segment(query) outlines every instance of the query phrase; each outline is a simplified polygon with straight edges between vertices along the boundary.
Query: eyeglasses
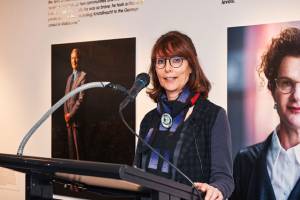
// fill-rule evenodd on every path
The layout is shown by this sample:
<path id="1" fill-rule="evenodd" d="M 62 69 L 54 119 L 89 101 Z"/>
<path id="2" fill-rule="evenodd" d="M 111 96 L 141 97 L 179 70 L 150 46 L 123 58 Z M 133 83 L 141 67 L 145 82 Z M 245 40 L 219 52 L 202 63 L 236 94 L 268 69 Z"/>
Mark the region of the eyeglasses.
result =
<path id="1" fill-rule="evenodd" d="M 166 60 L 169 60 L 170 65 L 174 68 L 178 68 L 181 67 L 182 64 L 184 59 L 186 58 L 178 56 L 173 56 L 173 57 L 157 58 L 155 60 L 155 64 L 156 68 L 161 69 L 163 69 L 164 68 L 166 64 Z"/>
<path id="2" fill-rule="evenodd" d="M 281 77 L 283 78 L 276 78 L 275 80 L 276 86 L 279 90 L 281 92 L 284 94 L 288 94 L 294 92 L 295 90 L 296 84 L 300 82 L 294 81 L 292 79 Z"/>

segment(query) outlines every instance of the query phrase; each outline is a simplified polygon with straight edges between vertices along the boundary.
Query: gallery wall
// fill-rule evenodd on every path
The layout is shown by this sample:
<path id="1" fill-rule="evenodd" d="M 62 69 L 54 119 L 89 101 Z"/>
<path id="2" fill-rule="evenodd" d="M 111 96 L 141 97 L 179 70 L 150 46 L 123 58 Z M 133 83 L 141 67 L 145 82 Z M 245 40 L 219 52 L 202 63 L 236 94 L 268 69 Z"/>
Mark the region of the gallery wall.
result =
<path id="1" fill-rule="evenodd" d="M 98 13 L 92 16 L 78 16 L 78 12 L 84 13 L 84 9 L 92 6 L 92 1 L 86 0 L 75 0 L 70 2 L 83 4 L 69 7 L 65 10 L 57 10 L 52 14 L 54 1 L 40 0 L 1 0 L 0 5 L 0 89 L 1 93 L 0 108 L 0 153 L 15 154 L 22 138 L 31 127 L 51 106 L 51 44 L 57 44 L 104 40 L 123 38 L 136 38 L 136 74 L 148 71 L 151 49 L 155 41 L 160 35 L 172 30 L 178 30 L 187 34 L 192 38 L 196 47 L 200 62 L 212 85 L 212 90 L 209 96 L 210 100 L 226 109 L 227 105 L 227 27 L 231 27 L 273 23 L 300 20 L 300 2 L 296 0 L 288 0 L 284 1 L 276 0 L 235 0 L 231 1 L 219 0 L 190 0 L 186 1 L 174 0 L 116 0 L 104 3 L 94 1 L 94 5 L 101 6 L 127 2 L 127 7 L 120 4 L 120 8 L 108 9 L 109 8 L 98 9 Z M 51 122 L 49 118 L 35 133 L 25 148 L 24 155 L 51 157 Z M 0 199 L 24 199 L 24 175 L 2 169 L 0 173 Z M 156 106 L 146 95 L 144 90 L 137 96 L 136 107 L 136 131 L 145 113 Z M 54 15 L 63 17 L 59 22 L 51 19 Z M 64 19 L 71 24 L 63 24 Z"/>

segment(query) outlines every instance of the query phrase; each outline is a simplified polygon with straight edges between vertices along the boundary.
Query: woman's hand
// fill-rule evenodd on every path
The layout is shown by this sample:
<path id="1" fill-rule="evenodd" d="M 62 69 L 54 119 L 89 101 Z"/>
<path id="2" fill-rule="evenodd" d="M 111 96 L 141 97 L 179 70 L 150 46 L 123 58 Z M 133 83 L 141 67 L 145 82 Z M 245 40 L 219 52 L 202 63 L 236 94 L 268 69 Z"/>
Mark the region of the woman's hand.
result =
<path id="1" fill-rule="evenodd" d="M 205 193 L 205 199 L 203 200 L 223 200 L 223 196 L 221 192 L 217 188 L 210 185 L 206 183 L 195 182 L 194 184 L 195 184 L 196 189 L 197 189 L 202 192 Z"/>

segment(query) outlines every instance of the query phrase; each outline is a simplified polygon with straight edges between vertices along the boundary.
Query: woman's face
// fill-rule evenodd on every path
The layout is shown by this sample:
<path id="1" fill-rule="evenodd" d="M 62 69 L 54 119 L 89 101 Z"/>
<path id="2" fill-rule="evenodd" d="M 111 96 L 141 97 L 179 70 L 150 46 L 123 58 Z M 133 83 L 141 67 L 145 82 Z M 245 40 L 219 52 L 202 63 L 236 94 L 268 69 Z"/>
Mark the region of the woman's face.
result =
<path id="1" fill-rule="evenodd" d="M 161 66 L 159 68 L 156 64 L 156 68 L 155 68 L 158 79 L 160 84 L 165 91 L 167 96 L 168 100 L 175 100 L 179 95 L 188 81 L 189 80 L 189 76 L 192 72 L 192 70 L 187 60 L 181 57 L 172 56 L 169 58 L 161 57 L 157 55 L 157 59 L 156 63 L 163 62 L 164 59 L 165 63 L 164 67 Z M 182 62 L 182 63 L 175 68 L 174 66 L 180 62 L 180 58 Z M 172 65 L 170 63 L 171 61 Z"/>
<path id="2" fill-rule="evenodd" d="M 287 56 L 283 58 L 283 59 L 280 65 L 278 75 L 278 79 L 283 81 L 281 83 L 282 88 L 293 88 L 290 93 L 285 94 L 281 91 L 277 87 L 274 92 L 274 99 L 277 104 L 277 111 L 279 115 L 280 119 L 280 123 L 286 127 L 292 129 L 300 129 L 300 57 Z M 278 82 L 277 80 L 277 86 Z"/>

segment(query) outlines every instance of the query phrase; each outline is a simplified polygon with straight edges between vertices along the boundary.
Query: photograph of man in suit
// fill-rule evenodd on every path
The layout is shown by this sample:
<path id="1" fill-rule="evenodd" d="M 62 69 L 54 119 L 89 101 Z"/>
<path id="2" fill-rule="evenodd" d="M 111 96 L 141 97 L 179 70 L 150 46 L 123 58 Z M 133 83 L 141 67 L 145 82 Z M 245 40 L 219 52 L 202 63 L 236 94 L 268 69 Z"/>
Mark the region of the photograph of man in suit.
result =
<path id="1" fill-rule="evenodd" d="M 84 92 L 80 92 L 67 100 L 64 105 L 64 116 L 67 128 L 68 136 L 68 150 L 69 158 L 79 160 L 79 149 L 78 136 L 80 132 L 81 123 L 79 119 L 80 119 L 80 108 L 82 103 L 84 99 Z M 72 74 L 70 74 L 67 80 L 66 88 L 65 90 L 65 94 L 69 93 L 72 90 L 84 84 L 86 80 L 86 73 L 80 69 L 80 49 L 74 48 L 71 52 L 70 58 L 71 60 Z"/>

